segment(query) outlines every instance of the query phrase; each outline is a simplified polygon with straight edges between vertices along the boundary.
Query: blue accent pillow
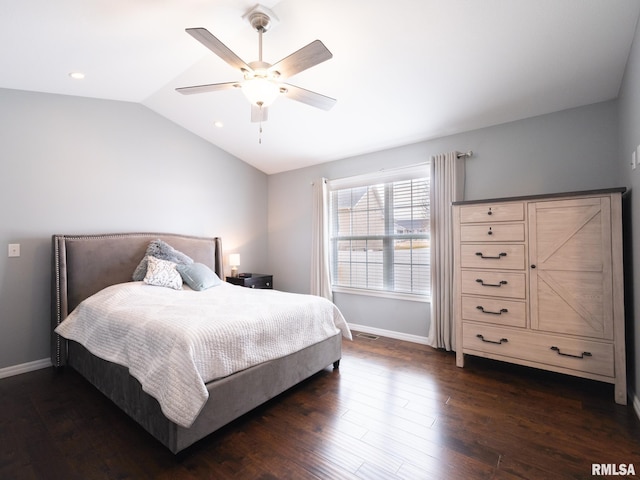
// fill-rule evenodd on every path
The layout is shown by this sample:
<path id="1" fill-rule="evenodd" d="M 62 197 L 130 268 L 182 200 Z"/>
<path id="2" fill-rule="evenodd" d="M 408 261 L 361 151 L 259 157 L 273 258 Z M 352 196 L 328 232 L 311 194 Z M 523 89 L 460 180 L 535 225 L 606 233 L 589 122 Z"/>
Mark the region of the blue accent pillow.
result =
<path id="1" fill-rule="evenodd" d="M 194 290 L 199 291 L 220 285 L 222 282 L 215 272 L 205 265 L 200 263 L 191 263 L 189 264 L 178 264 L 176 268 L 185 283 Z"/>

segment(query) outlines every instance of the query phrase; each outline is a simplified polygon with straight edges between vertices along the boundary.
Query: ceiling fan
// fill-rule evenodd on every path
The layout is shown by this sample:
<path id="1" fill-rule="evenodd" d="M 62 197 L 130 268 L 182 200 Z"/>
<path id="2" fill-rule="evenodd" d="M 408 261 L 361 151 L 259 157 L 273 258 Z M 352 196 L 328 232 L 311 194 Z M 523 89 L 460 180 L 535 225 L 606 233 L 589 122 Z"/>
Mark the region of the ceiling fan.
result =
<path id="1" fill-rule="evenodd" d="M 317 108 L 328 110 L 336 103 L 336 99 L 289 84 L 282 81 L 333 57 L 332 54 L 320 40 L 316 40 L 272 65 L 262 60 L 262 35 L 271 27 L 273 14 L 266 8 L 257 4 L 245 16 L 259 35 L 259 60 L 248 63 L 245 62 L 205 28 L 187 28 L 185 31 L 233 67 L 240 70 L 244 79 L 240 81 L 201 85 L 177 88 L 176 91 L 183 94 L 193 94 L 240 88 L 251 103 L 251 122 L 266 122 L 268 115 L 268 107 L 281 95 Z"/>

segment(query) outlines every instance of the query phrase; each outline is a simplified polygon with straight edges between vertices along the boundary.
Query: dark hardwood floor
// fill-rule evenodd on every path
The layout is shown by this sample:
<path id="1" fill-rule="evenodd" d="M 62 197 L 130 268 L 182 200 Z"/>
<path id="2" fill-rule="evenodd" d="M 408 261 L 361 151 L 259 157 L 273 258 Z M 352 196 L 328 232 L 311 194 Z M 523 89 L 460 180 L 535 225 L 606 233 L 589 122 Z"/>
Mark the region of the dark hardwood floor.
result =
<path id="1" fill-rule="evenodd" d="M 341 366 L 337 372 L 329 368 L 176 456 L 169 452 L 72 370 L 46 369 L 0 380 L 0 479 L 316 479 L 432 479 L 533 479 L 592 478 L 592 464 L 632 464 L 640 477 L 640 423 L 631 406 L 616 406 L 610 385 L 469 357 L 465 369 L 456 368 L 454 355 L 421 345 L 383 338 L 373 340 L 356 336 L 354 342 L 345 341 Z"/>

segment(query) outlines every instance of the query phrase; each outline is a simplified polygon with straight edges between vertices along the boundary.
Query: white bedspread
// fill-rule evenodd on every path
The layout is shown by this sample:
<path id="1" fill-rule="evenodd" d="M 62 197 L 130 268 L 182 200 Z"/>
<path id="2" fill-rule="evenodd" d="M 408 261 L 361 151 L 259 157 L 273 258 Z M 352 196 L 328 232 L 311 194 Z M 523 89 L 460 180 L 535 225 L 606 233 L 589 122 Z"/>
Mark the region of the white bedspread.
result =
<path id="1" fill-rule="evenodd" d="M 272 290 L 257 290 L 226 284 L 198 292 L 189 289 L 177 290 L 147 285 L 141 282 L 129 282 L 108 287 L 82 302 L 55 330 L 66 339 L 77 341 L 99 358 L 125 366 L 140 383 L 145 391 L 157 399 L 166 417 L 181 426 L 190 427 L 209 397 L 205 383 L 275 358 L 282 357 L 333 336 L 341 331 L 343 336 L 350 339 L 351 333 L 342 315 L 335 305 L 321 297 L 288 293 Z"/>

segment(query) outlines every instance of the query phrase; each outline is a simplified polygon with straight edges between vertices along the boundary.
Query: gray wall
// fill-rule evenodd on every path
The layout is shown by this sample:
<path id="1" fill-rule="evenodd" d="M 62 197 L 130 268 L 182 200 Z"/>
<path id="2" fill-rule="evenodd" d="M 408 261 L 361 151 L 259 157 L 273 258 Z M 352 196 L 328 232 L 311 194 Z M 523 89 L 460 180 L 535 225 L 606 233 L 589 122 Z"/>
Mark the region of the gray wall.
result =
<path id="1" fill-rule="evenodd" d="M 311 214 L 311 182 L 322 176 L 332 179 L 427 161 L 431 155 L 454 150 L 462 151 L 473 150 L 475 155 L 466 162 L 466 199 L 474 199 L 592 189 L 619 186 L 620 181 L 616 168 L 616 153 L 618 149 L 617 107 L 615 100 L 473 131 L 270 176 L 268 180 L 269 208 L 269 263 L 279 289 L 309 293 Z M 430 304 L 347 294 L 336 294 L 335 301 L 349 322 L 403 334 L 427 337 Z"/>
<path id="2" fill-rule="evenodd" d="M 640 297 L 640 166 L 633 171 L 630 166 L 632 153 L 640 143 L 640 24 L 638 25 L 619 96 L 620 131 L 618 172 L 620 176 L 620 183 L 632 191 L 627 197 L 625 218 L 627 230 L 625 234 L 625 275 L 626 279 L 625 294 L 625 310 L 627 321 L 627 363 L 629 368 L 630 388 L 637 396 L 640 383 L 640 369 L 637 365 L 640 361 L 640 304 L 634 301 L 635 297 Z"/>
<path id="3" fill-rule="evenodd" d="M 266 175 L 138 104 L 0 89 L 0 349 L 0 369 L 49 357 L 50 238 L 53 233 L 77 234 L 140 231 L 172 232 L 197 235 L 222 236 L 225 252 L 241 252 L 243 268 L 266 271 L 267 191 Z M 7 243 L 21 243 L 21 258 L 7 258 Z"/>
<path id="4" fill-rule="evenodd" d="M 0 369 L 49 357 L 49 323 L 50 237 L 52 233 L 90 233 L 132 231 L 160 231 L 223 236 L 225 251 L 242 254 L 242 270 L 273 272 L 277 288 L 306 294 L 309 290 L 311 212 L 311 182 L 320 177 L 337 178 L 423 162 L 431 155 L 452 150 L 476 152 L 467 163 L 466 199 L 471 199 L 633 185 L 638 179 L 627 167 L 628 155 L 640 130 L 640 97 L 630 86 L 640 82 L 640 49 L 635 45 L 620 103 L 611 101 L 359 156 L 270 176 L 264 174 L 137 104 L 0 89 L 0 163 L 3 167 L 0 182 Z M 430 304 L 336 293 L 336 302 L 351 323 L 426 338 Z M 6 258 L 7 243 L 21 243 L 21 258 Z M 637 331 L 635 345 L 640 344 Z"/>

